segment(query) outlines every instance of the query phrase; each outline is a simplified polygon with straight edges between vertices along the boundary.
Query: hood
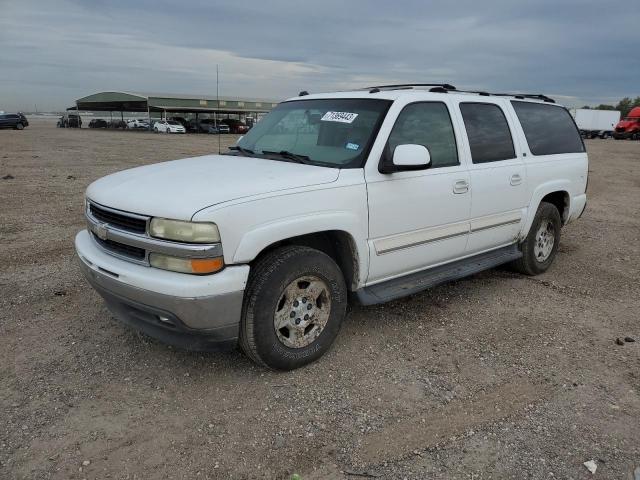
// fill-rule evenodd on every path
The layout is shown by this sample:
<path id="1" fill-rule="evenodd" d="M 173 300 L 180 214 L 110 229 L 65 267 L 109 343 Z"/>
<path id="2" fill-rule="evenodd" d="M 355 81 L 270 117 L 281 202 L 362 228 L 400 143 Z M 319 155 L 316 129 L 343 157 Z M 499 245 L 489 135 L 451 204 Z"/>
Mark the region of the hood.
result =
<path id="1" fill-rule="evenodd" d="M 617 123 L 616 128 L 624 128 L 625 130 L 630 127 L 634 127 L 639 125 L 640 123 L 640 118 L 636 119 L 628 120 L 622 120 Z"/>
<path id="2" fill-rule="evenodd" d="M 224 155 L 209 155 L 144 166 L 122 171 L 102 178 L 92 183 L 87 190 L 87 197 L 102 205 L 138 214 L 188 220 L 199 210 L 219 203 L 262 194 L 328 183 L 336 181 L 339 174 L 338 169 L 256 158 Z"/>

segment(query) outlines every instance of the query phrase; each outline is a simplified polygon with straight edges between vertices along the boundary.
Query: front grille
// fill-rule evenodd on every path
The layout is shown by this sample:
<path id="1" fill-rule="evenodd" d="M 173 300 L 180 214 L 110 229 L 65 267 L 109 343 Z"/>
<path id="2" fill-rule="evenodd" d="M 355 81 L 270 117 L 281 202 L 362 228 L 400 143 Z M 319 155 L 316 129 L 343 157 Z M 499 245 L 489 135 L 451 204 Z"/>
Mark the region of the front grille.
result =
<path id="1" fill-rule="evenodd" d="M 125 256 L 137 260 L 144 260 L 146 253 L 144 249 L 128 245 L 110 240 L 103 240 L 93 234 L 93 237 L 104 249 L 119 255 Z"/>
<path id="2" fill-rule="evenodd" d="M 113 211 L 102 208 L 92 203 L 91 203 L 89 207 L 92 216 L 101 222 L 106 223 L 120 229 L 136 233 L 146 233 L 146 220 L 134 217 L 124 214 L 117 213 Z"/>

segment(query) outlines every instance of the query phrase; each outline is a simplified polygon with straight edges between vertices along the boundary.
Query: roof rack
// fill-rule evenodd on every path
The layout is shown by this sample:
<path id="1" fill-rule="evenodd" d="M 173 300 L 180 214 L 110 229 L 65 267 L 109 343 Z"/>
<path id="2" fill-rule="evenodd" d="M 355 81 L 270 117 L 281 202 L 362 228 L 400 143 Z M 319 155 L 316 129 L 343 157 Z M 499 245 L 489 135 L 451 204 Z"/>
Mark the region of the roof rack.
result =
<path id="1" fill-rule="evenodd" d="M 372 86 L 361 89 L 364 90 L 369 90 L 369 93 L 376 93 L 382 90 L 390 90 L 411 89 L 415 87 L 433 87 L 440 88 L 447 91 L 450 90 L 456 90 L 456 87 L 450 84 L 430 83 L 414 83 L 410 84 L 395 84 Z"/>
<path id="2" fill-rule="evenodd" d="M 554 99 L 542 94 L 535 94 L 513 93 L 492 93 L 484 91 L 466 90 L 448 89 L 447 91 L 451 90 L 460 93 L 470 93 L 477 94 L 483 96 L 506 96 L 513 97 L 519 99 L 534 99 L 541 100 L 548 103 L 556 103 Z M 436 87 L 429 90 L 432 92 L 437 92 L 442 91 Z"/>
<path id="3" fill-rule="evenodd" d="M 377 93 L 383 90 L 399 90 L 412 89 L 416 87 L 431 87 L 428 91 L 436 93 L 446 93 L 450 92 L 463 93 L 471 93 L 483 96 L 508 96 L 520 99 L 535 99 L 550 103 L 556 103 L 554 99 L 542 94 L 507 93 L 492 93 L 484 91 L 470 90 L 459 90 L 453 85 L 445 83 L 412 83 L 408 84 L 397 84 L 381 85 L 362 88 L 361 90 L 367 90 L 371 93 Z"/>

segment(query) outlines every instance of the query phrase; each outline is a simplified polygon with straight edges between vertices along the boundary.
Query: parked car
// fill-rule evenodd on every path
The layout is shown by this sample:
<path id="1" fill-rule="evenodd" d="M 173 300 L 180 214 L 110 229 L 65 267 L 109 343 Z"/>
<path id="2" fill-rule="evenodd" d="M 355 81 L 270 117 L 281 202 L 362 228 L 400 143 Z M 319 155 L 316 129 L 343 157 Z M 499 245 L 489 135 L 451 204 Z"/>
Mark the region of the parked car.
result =
<path id="1" fill-rule="evenodd" d="M 176 121 L 168 120 L 159 120 L 154 125 L 154 132 L 159 133 L 159 132 L 164 133 L 185 133 L 185 128 Z"/>
<path id="2" fill-rule="evenodd" d="M 119 120 L 113 120 L 108 123 L 109 128 L 116 129 L 123 129 L 123 130 L 127 129 L 127 122 L 121 119 Z"/>
<path id="3" fill-rule="evenodd" d="M 293 98 L 279 104 L 224 155 L 208 155 L 125 170 L 94 181 L 86 191 L 88 229 L 77 234 L 75 245 L 85 277 L 104 298 L 114 317 L 167 343 L 199 351 L 239 345 L 251 359 L 272 369 L 290 370 L 316 360 L 328 350 L 338 334 L 349 299 L 367 305 L 386 302 L 505 263 L 526 275 L 537 275 L 550 269 L 558 252 L 562 227 L 580 217 L 585 210 L 589 163 L 580 134 L 569 112 L 545 96 L 458 92 L 450 84 L 427 89 L 393 86 Z"/>
<path id="4" fill-rule="evenodd" d="M 107 121 L 103 119 L 91 119 L 89 124 L 89 128 L 108 128 L 108 126 L 109 126 Z"/>
<path id="5" fill-rule="evenodd" d="M 640 107 L 634 107 L 626 117 L 617 124 L 613 136 L 616 139 L 625 139 L 640 140 Z"/>
<path id="6" fill-rule="evenodd" d="M 244 123 L 239 120 L 233 119 L 222 119 L 220 122 L 229 126 L 230 130 L 230 133 L 237 134 L 244 134 L 249 131 L 249 127 Z"/>
<path id="7" fill-rule="evenodd" d="M 82 119 L 80 115 L 75 113 L 67 113 L 69 114 L 64 114 L 60 117 L 58 121 L 57 126 L 61 128 L 81 128 L 82 124 Z"/>
<path id="8" fill-rule="evenodd" d="M 144 129 L 148 130 L 149 128 L 149 122 L 145 119 L 130 119 L 132 120 L 128 120 L 126 125 L 128 129 Z"/>
<path id="9" fill-rule="evenodd" d="M 583 138 L 588 138 L 592 139 L 597 138 L 609 138 L 612 136 L 615 126 L 620 121 L 620 112 L 613 110 L 583 109 L 577 109 L 575 112 L 575 121 Z"/>
<path id="10" fill-rule="evenodd" d="M 215 123 L 211 123 L 213 124 L 209 124 L 209 128 L 208 133 L 213 134 L 229 134 L 230 132 L 230 127 L 224 123 L 220 123 L 216 125 Z"/>
<path id="11" fill-rule="evenodd" d="M 185 131 L 188 131 L 189 123 L 190 122 L 183 117 L 175 116 L 169 119 L 177 122 L 181 124 L 185 129 Z"/>
<path id="12" fill-rule="evenodd" d="M 224 131 L 224 127 L 220 128 L 220 123 L 216 124 L 216 119 L 210 118 L 206 118 L 204 119 L 200 119 L 197 123 L 197 132 L 202 133 L 229 133 L 228 127 L 226 132 Z"/>
<path id="13" fill-rule="evenodd" d="M 18 130 L 22 130 L 29 125 L 29 123 L 26 117 L 23 113 L 19 112 L 14 114 L 10 114 L 4 113 L 0 114 L 0 128 L 10 128 Z"/>

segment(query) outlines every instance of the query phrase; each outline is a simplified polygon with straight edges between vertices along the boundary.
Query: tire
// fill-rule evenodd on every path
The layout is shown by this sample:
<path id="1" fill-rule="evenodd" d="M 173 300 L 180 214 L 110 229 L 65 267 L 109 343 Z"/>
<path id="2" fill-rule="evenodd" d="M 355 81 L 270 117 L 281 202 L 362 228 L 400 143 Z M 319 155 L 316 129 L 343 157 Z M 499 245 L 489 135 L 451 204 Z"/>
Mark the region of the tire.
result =
<path id="1" fill-rule="evenodd" d="M 346 312 L 347 292 L 343 275 L 337 264 L 327 254 L 311 248 L 298 246 L 286 246 L 264 255 L 252 268 L 245 295 L 239 338 L 239 345 L 249 358 L 261 365 L 276 370 L 293 370 L 318 359 L 329 349 L 339 331 Z M 283 327 L 278 329 L 275 324 L 278 320 Z"/>
<path id="2" fill-rule="evenodd" d="M 24 128 L 23 124 L 21 123 L 17 123 L 15 128 L 18 130 L 23 130 Z"/>
<path id="3" fill-rule="evenodd" d="M 531 276 L 541 274 L 548 270 L 553 262 L 556 255 L 560 240 L 560 235 L 562 224 L 560 214 L 556 206 L 550 203 L 542 202 L 538 208 L 531 227 L 526 238 L 520 245 L 523 256 L 510 265 L 518 272 Z"/>
<path id="4" fill-rule="evenodd" d="M 159 131 L 157 127 L 154 127 L 154 133 L 159 133 Z"/>

